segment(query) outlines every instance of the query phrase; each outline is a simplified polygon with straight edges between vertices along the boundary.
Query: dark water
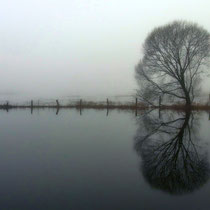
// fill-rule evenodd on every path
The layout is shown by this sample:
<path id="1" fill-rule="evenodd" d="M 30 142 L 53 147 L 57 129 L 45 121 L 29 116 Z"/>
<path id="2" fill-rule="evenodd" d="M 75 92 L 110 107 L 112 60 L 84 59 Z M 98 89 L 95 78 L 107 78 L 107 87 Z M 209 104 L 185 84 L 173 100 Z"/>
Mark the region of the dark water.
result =
<path id="1" fill-rule="evenodd" d="M 107 115 L 106 111 L 87 110 L 82 112 L 82 116 L 77 110 L 60 110 L 57 116 L 55 110 L 34 110 L 32 116 L 29 110 L 13 110 L 8 113 L 1 111 L 0 122 L 0 209 L 23 210 L 44 210 L 48 209 L 71 210 L 96 210 L 135 210 L 139 209 L 148 210 L 188 210 L 205 210 L 210 209 L 210 162 L 209 158 L 210 152 L 210 127 L 209 114 L 205 112 L 190 114 L 186 113 L 161 112 L 160 117 L 157 110 L 150 113 L 139 112 L 137 117 L 133 112 L 124 112 L 112 111 Z"/>

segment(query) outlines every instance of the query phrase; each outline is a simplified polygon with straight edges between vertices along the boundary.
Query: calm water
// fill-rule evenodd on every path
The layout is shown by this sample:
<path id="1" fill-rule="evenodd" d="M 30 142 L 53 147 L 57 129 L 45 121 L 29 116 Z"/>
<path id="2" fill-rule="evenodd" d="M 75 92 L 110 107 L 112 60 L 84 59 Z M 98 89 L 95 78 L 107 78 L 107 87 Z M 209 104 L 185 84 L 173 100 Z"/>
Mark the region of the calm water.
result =
<path id="1" fill-rule="evenodd" d="M 106 111 L 84 110 L 81 115 L 77 110 L 60 110 L 56 116 L 56 110 L 49 110 L 34 110 L 32 115 L 29 110 L 12 110 L 8 112 L 0 111 L 0 209 L 22 210 L 26 209 L 35 210 L 57 209 L 61 210 L 119 210 L 151 210 L 181 210 L 205 210 L 210 209 L 210 157 L 210 127 L 209 114 L 205 112 L 189 114 L 185 113 L 162 112 L 154 111 L 149 113 L 139 112 L 137 117 L 133 112 L 110 111 L 107 116 Z"/>

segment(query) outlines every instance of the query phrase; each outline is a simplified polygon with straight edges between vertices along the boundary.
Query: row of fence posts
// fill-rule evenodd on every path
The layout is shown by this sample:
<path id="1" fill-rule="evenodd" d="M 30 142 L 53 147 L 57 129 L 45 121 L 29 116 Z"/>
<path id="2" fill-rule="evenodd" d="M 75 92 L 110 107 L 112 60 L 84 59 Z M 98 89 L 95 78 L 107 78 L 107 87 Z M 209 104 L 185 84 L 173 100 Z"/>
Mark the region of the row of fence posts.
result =
<path id="1" fill-rule="evenodd" d="M 161 111 L 160 107 L 161 109 L 162 98 L 163 97 L 159 96 L 159 118 L 161 118 Z M 138 112 L 138 98 L 136 98 L 135 108 L 136 106 L 135 112 L 135 116 L 137 116 Z M 58 98 L 56 101 L 57 106 L 56 115 L 58 115 L 60 107 L 60 104 Z M 82 99 L 80 99 L 79 103 L 80 115 L 82 115 Z M 109 112 L 109 100 L 107 97 L 107 111 L 106 116 L 108 116 Z M 31 114 L 33 114 L 33 100 L 31 100 Z M 7 100 L 6 106 L 6 110 L 8 113 L 9 107 L 9 103 Z M 210 93 L 209 95 L 209 104 L 210 102 Z M 210 112 L 209 114 L 209 121 L 210 119 Z"/>
<path id="2" fill-rule="evenodd" d="M 60 107 L 60 104 L 58 99 L 56 99 L 56 103 L 57 107 Z M 110 105 L 109 100 L 108 97 L 106 101 L 107 107 L 109 107 L 109 103 Z M 31 106 L 32 110 L 34 108 L 34 104 L 32 99 L 31 101 Z M 79 104 L 80 107 L 82 107 L 82 99 L 80 99 Z M 9 107 L 9 102 L 7 101 L 5 106 L 8 107 Z M 136 104 L 135 102 L 137 108 L 138 104 L 138 100 L 136 97 Z M 159 107 L 161 103 L 161 98 L 160 96 L 159 103 Z M 38 105 L 36 106 L 39 106 L 39 102 Z M 210 95 L 209 96 L 210 98 Z"/>
<path id="3" fill-rule="evenodd" d="M 160 109 L 161 107 L 162 99 L 160 95 L 159 97 L 159 118 L 161 118 L 161 109 Z M 138 98 L 136 98 L 135 103 L 135 108 L 136 106 L 135 112 L 136 117 L 138 113 L 138 111 L 137 113 L 138 109 Z M 110 104 L 109 100 L 107 97 L 106 103 L 107 107 L 107 111 L 106 115 L 108 116 L 109 112 L 109 108 Z M 57 106 L 56 115 L 58 115 L 60 107 L 60 104 L 58 99 L 57 98 L 56 103 Z M 80 99 L 79 104 L 80 115 L 82 115 L 82 99 Z M 33 112 L 34 105 L 33 100 L 31 100 L 31 115 Z M 8 113 L 9 107 L 9 103 L 7 100 L 5 107 L 5 108 Z M 210 93 L 209 95 L 209 104 L 210 102 Z M 210 119 L 210 112 L 209 114 L 209 121 Z"/>
<path id="4" fill-rule="evenodd" d="M 57 107 L 56 116 L 58 113 L 60 108 L 60 104 L 58 99 L 56 99 L 56 109 Z M 109 112 L 110 102 L 108 98 L 107 98 L 106 102 L 107 112 L 107 117 Z M 136 97 L 135 103 L 135 107 L 136 107 L 135 111 L 135 115 L 137 116 L 138 100 Z M 82 99 L 80 99 L 79 102 L 80 115 L 82 115 Z M 31 110 L 31 114 L 33 113 L 34 105 L 34 103 L 32 99 L 30 105 Z M 7 111 L 8 113 L 9 107 L 9 103 L 7 100 L 5 107 L 5 108 Z M 39 107 L 39 102 L 37 106 Z"/>
<path id="5" fill-rule="evenodd" d="M 109 111 L 110 103 L 108 98 L 107 97 L 106 104 L 107 110 L 107 114 L 106 114 L 108 117 Z M 57 107 L 56 105 L 57 108 L 56 115 L 58 114 L 60 108 L 60 104 L 58 99 L 56 99 L 56 103 Z M 82 115 L 82 99 L 79 100 L 79 105 L 80 115 Z M 136 107 L 135 112 L 136 117 L 137 115 L 138 101 L 137 97 L 136 99 L 135 106 Z M 33 113 L 34 105 L 33 100 L 31 100 L 31 114 Z M 7 105 L 8 107 L 8 103 L 7 101 Z"/>
<path id="6" fill-rule="evenodd" d="M 159 101 L 158 105 L 159 103 L 159 109 L 161 107 L 162 99 L 161 95 L 160 97 L 159 95 Z M 58 99 L 57 98 L 56 102 L 58 109 L 60 106 L 60 104 Z M 9 110 L 9 102 L 7 101 L 5 106 L 7 110 L 8 108 Z M 80 99 L 79 103 L 79 107 L 82 108 L 82 99 Z M 135 106 L 138 107 L 138 98 L 136 98 L 136 101 Z M 109 101 L 107 97 L 107 108 L 109 108 Z M 31 100 L 31 109 L 33 109 L 33 100 Z M 209 95 L 209 104 L 210 102 L 210 93 Z M 39 107 L 39 102 L 38 105 Z"/>

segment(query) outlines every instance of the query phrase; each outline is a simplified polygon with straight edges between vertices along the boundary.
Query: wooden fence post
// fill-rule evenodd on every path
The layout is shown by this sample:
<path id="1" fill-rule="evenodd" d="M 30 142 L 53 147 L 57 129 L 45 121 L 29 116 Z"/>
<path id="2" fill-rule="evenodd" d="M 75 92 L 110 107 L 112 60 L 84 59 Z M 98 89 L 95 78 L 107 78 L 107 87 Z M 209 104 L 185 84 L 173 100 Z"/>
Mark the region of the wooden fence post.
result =
<path id="1" fill-rule="evenodd" d="M 57 107 L 61 107 L 60 106 L 58 99 L 56 101 Z"/>
<path id="2" fill-rule="evenodd" d="M 80 99 L 79 105 L 80 111 L 80 115 L 82 115 L 82 99 Z"/>
<path id="3" fill-rule="evenodd" d="M 109 112 L 109 101 L 107 97 L 107 111 L 106 116 L 108 116 Z"/>
<path id="4" fill-rule="evenodd" d="M 33 114 L 33 100 L 31 100 L 31 114 Z"/>
<path id="5" fill-rule="evenodd" d="M 161 103 L 162 99 L 160 95 L 159 97 L 159 109 L 161 107 Z"/>
<path id="6" fill-rule="evenodd" d="M 9 109 L 9 101 L 7 101 L 6 106 L 6 110 L 8 113 Z"/>
<path id="7" fill-rule="evenodd" d="M 159 97 L 159 120 L 161 117 L 161 103 L 162 99 L 160 95 Z"/>

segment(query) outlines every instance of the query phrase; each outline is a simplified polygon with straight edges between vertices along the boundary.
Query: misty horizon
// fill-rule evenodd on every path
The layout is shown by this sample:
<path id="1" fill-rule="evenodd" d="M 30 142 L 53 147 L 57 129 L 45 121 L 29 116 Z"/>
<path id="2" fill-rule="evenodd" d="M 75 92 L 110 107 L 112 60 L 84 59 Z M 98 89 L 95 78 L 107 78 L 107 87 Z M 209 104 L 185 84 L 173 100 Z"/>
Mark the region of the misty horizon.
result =
<path id="1" fill-rule="evenodd" d="M 135 67 L 142 57 L 142 45 L 147 36 L 154 28 L 175 20 L 183 20 L 195 22 L 210 31 L 210 26 L 208 21 L 210 17 L 209 11 L 210 3 L 204 0 L 200 1 L 172 1 L 169 3 L 164 0 L 158 2 L 148 1 L 116 1 L 112 2 L 91 0 L 86 2 L 80 1 L 71 1 L 63 0 L 58 2 L 46 1 L 44 3 L 39 0 L 35 2 L 22 1 L 2 2 L 0 11 L 1 20 L 1 44 L 0 51 L 1 59 L 0 66 L 1 70 L 0 85 L 0 99 L 5 100 L 18 96 L 26 99 L 42 97 L 40 98 L 62 97 L 71 95 L 88 96 L 133 95 L 137 87 L 134 75 Z M 210 88 L 208 77 L 203 83 L 205 93 L 208 93 Z M 194 15 L 198 10 L 200 15 Z"/>

